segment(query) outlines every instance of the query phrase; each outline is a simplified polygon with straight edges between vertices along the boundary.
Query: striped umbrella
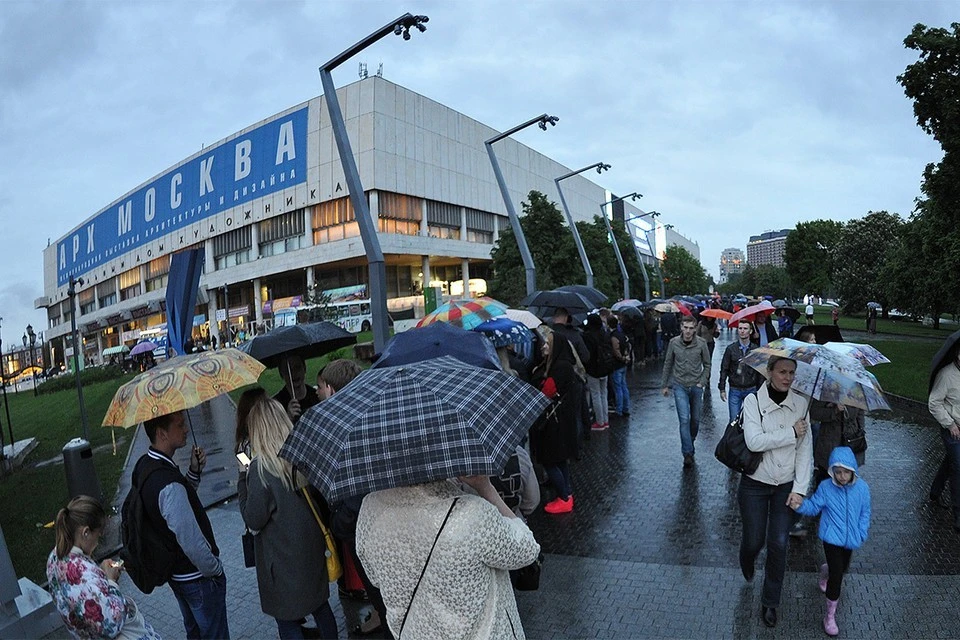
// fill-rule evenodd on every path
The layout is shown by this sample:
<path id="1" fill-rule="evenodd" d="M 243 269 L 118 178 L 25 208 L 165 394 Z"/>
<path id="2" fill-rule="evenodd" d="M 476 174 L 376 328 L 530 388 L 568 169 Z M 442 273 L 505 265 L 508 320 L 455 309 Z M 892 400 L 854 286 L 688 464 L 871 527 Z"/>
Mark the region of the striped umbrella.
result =
<path id="1" fill-rule="evenodd" d="M 445 322 L 467 330 L 472 330 L 478 325 L 495 317 L 506 314 L 507 306 L 489 297 L 482 297 L 477 299 L 465 300 L 452 300 L 442 305 L 419 321 L 416 327 L 423 327 L 436 322 Z"/>

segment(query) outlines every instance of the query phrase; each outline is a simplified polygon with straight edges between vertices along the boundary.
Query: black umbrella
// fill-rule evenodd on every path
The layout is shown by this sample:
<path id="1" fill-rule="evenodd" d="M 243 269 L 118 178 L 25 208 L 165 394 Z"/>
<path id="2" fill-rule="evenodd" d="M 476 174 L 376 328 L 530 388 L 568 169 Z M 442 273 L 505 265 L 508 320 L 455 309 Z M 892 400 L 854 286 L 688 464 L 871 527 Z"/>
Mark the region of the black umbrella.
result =
<path id="1" fill-rule="evenodd" d="M 795 308 L 791 306 L 783 306 L 781 307 L 776 307 L 775 316 L 778 316 L 781 310 L 786 315 L 794 322 L 800 318 L 800 311 Z"/>
<path id="2" fill-rule="evenodd" d="M 596 307 L 601 306 L 607 302 L 608 296 L 594 287 L 583 285 L 567 285 L 556 288 L 555 291 L 567 291 L 580 294 Z"/>
<path id="3" fill-rule="evenodd" d="M 259 361 L 269 368 L 278 367 L 283 356 L 298 355 L 305 360 L 321 356 L 340 348 L 357 343 L 356 337 L 335 324 L 325 321 L 280 327 L 265 334 L 258 335 L 238 348 Z"/>
<path id="4" fill-rule="evenodd" d="M 795 334 L 793 339 L 805 342 L 808 341 L 808 336 L 812 333 L 815 337 L 816 344 L 825 344 L 828 342 L 844 342 L 838 327 L 831 325 L 802 325 Z"/>
<path id="5" fill-rule="evenodd" d="M 575 320 L 582 322 L 590 311 L 596 306 L 580 294 L 568 291 L 551 290 L 553 291 L 537 291 L 525 298 L 522 302 L 529 310 L 542 319 L 548 319 L 553 316 L 556 309 L 564 307 Z"/>
<path id="6" fill-rule="evenodd" d="M 956 359 L 958 348 L 957 344 L 960 339 L 960 331 L 956 331 L 946 338 L 943 344 L 933 358 L 931 364 L 931 369 L 928 392 L 932 389 L 935 379 L 938 372 Z"/>
<path id="7" fill-rule="evenodd" d="M 424 327 L 411 329 L 395 335 L 386 346 L 376 361 L 372 368 L 390 367 L 420 362 L 444 356 L 450 356 L 472 366 L 495 370 L 502 370 L 497 354 L 490 341 L 479 332 L 469 331 L 445 322 L 434 322 Z"/>

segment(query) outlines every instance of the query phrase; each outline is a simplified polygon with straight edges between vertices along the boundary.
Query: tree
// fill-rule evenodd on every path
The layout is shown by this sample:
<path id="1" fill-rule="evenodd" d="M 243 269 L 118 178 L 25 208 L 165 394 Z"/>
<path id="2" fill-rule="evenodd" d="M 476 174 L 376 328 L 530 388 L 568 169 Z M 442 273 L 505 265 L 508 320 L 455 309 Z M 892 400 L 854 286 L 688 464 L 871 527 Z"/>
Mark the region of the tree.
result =
<path id="1" fill-rule="evenodd" d="M 924 218 L 920 216 L 915 216 L 901 227 L 899 240 L 892 249 L 882 271 L 882 277 L 886 285 L 886 298 L 891 306 L 917 319 L 929 314 L 933 317 L 934 326 L 939 326 L 939 314 L 945 310 L 948 298 L 946 291 L 950 284 L 951 277 L 931 278 L 930 261 L 939 249 L 936 236 L 931 233 Z"/>
<path id="2" fill-rule="evenodd" d="M 582 268 L 570 231 L 564 224 L 564 218 L 554 202 L 549 201 L 545 195 L 537 191 L 531 191 L 526 202 L 522 203 L 523 212 L 520 221 L 536 270 L 536 289 L 545 290 L 572 283 L 572 276 L 578 266 L 582 275 Z M 513 229 L 503 229 L 492 252 L 494 277 L 490 284 L 490 296 L 509 304 L 516 305 L 526 296 L 525 271 Z"/>
<path id="3" fill-rule="evenodd" d="M 791 281 L 786 269 L 772 265 L 758 265 L 754 271 L 753 277 L 754 279 L 752 295 L 756 297 L 770 295 L 776 298 L 781 298 L 792 297 Z"/>
<path id="4" fill-rule="evenodd" d="M 918 23 L 904 41 L 905 48 L 920 51 L 919 61 L 908 66 L 896 79 L 903 86 L 906 96 L 914 101 L 914 112 L 920 127 L 938 141 L 946 152 L 960 150 L 960 110 L 957 105 L 960 94 L 960 23 L 951 23 L 952 32 L 942 28 L 930 28 Z"/>
<path id="5" fill-rule="evenodd" d="M 882 211 L 869 213 L 864 218 L 853 220 L 846 223 L 839 239 L 835 253 L 836 259 L 835 289 L 846 313 L 862 311 L 870 300 L 882 304 L 885 316 L 889 309 L 888 288 L 884 279 L 886 273 L 885 266 L 892 249 L 897 246 L 904 222 L 898 215 Z"/>
<path id="6" fill-rule="evenodd" d="M 788 234 L 785 244 L 785 259 L 787 271 L 793 283 L 805 293 L 828 295 L 833 292 L 833 280 L 834 270 L 833 263 L 834 249 L 843 227 L 842 223 L 831 220 L 815 220 L 807 222 L 801 222 Z"/>
<path id="7" fill-rule="evenodd" d="M 706 272 L 697 259 L 686 249 L 678 245 L 672 245 L 666 248 L 661 267 L 666 288 L 671 295 L 678 294 L 690 294 L 705 293 L 709 288 L 710 280 Z"/>
<path id="8" fill-rule="evenodd" d="M 618 298 L 622 288 L 622 278 L 605 224 L 599 216 L 595 216 L 593 222 L 580 221 L 576 223 L 580 236 L 594 273 L 594 286 L 614 300 Z M 578 257 L 574 272 L 574 277 L 570 282 L 585 282 L 585 275 Z"/>

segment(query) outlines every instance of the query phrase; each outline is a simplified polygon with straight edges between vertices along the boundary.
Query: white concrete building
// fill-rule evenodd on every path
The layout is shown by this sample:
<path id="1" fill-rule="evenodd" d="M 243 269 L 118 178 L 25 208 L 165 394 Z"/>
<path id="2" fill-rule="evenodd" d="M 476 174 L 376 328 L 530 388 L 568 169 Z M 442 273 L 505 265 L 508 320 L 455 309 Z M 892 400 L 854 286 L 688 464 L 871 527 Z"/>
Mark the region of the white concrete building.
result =
<path id="1" fill-rule="evenodd" d="M 231 326 L 271 325 L 271 311 L 294 303 L 310 291 L 366 283 L 368 274 L 365 254 L 350 204 L 325 104 L 320 96 L 255 124 L 187 158 L 121 196 L 59 238 L 43 251 L 44 293 L 35 306 L 46 309 L 54 362 L 62 362 L 70 325 L 69 277 L 83 277 L 77 296 L 78 324 L 84 343 L 84 355 L 96 362 L 105 347 L 134 343 L 142 333 L 165 322 L 164 301 L 171 253 L 188 248 L 204 248 L 205 261 L 195 319 L 195 333 L 218 335 Z M 393 311 L 422 304 L 422 288 L 437 284 L 455 292 L 463 281 L 488 277 L 492 246 L 508 220 L 483 143 L 498 131 L 447 107 L 379 77 L 369 77 L 337 90 L 372 216 L 378 217 L 381 243 L 387 266 L 388 307 Z M 559 202 L 553 179 L 570 169 L 509 138 L 494 147 L 517 209 L 534 188 Z M 608 191 L 580 175 L 563 181 L 564 195 L 576 220 L 593 220 Z M 627 217 L 640 213 L 628 204 Z"/>

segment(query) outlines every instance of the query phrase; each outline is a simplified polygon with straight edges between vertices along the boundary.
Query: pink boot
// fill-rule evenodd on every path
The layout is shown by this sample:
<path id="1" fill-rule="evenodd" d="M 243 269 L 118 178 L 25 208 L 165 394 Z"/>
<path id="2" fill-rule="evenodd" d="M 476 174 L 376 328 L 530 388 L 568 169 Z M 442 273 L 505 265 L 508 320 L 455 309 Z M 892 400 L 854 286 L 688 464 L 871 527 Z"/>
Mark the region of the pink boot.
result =
<path id="1" fill-rule="evenodd" d="M 836 621 L 836 613 L 838 601 L 826 599 L 826 613 L 823 622 L 824 629 L 828 636 L 834 637 L 838 635 L 839 631 Z"/>
<path id="2" fill-rule="evenodd" d="M 822 593 L 825 593 L 827 589 L 828 577 L 828 564 L 822 564 L 820 568 L 819 587 Z"/>

